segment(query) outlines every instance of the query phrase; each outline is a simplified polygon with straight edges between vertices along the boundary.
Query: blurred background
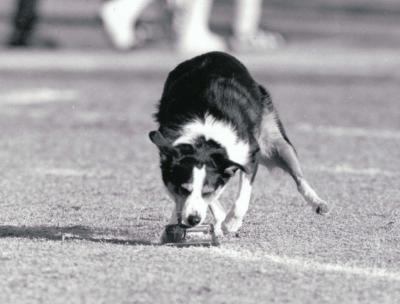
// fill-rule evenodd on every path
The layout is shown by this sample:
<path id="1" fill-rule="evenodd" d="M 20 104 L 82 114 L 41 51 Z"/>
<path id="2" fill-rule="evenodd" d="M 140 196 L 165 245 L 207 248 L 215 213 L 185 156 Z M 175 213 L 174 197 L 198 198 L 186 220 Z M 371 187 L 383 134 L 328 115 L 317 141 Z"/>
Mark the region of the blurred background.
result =
<path id="1" fill-rule="evenodd" d="M 354 48 L 359 47 L 372 49 L 382 47 L 398 48 L 400 44 L 400 2 L 395 0 L 304 0 L 300 1 L 290 0 L 263 0 L 262 5 L 262 15 L 260 19 L 260 28 L 269 31 L 279 33 L 284 39 L 286 46 L 306 45 L 310 47 L 326 46 Z M 109 35 L 105 32 L 102 23 L 101 14 L 104 4 L 108 1 L 96 0 L 71 0 L 67 1 L 47 0 L 36 1 L 28 0 L 37 3 L 37 24 L 34 31 L 34 41 L 30 42 L 37 47 L 41 40 L 50 40 L 52 46 L 64 49 L 101 50 L 113 48 Z M 173 44 L 168 26 L 171 21 L 171 14 L 167 10 L 173 11 L 174 2 L 186 2 L 172 0 L 168 1 L 156 0 L 145 2 L 135 18 L 141 47 L 147 48 L 152 47 L 164 48 Z M 212 30 L 227 39 L 232 36 L 232 31 L 235 15 L 235 0 L 216 0 L 211 10 L 209 21 Z M 13 16 L 16 10 L 17 0 L 2 0 L 0 4 L 0 36 L 2 45 L 6 45 L 12 32 Z"/>
<path id="2" fill-rule="evenodd" d="M 209 302 L 212 294 L 223 303 L 394 303 L 399 299 L 400 171 L 400 0 L 215 0 L 211 7 L 211 0 L 0 0 L 0 258 L 2 265 L 0 303 L 134 303 Z M 252 204 L 239 237 L 223 242 L 231 254 L 225 257 L 194 250 L 182 251 L 183 257 L 173 249 L 115 245 L 128 242 L 132 245 L 158 241 L 172 207 L 161 183 L 157 151 L 148 139 L 147 133 L 157 127 L 152 118 L 168 72 L 183 60 L 210 49 L 226 49 L 245 63 L 257 81 L 269 90 L 290 138 L 297 149 L 306 175 L 319 194 L 333 206 L 330 218 L 313 216 L 297 193 L 293 182 L 282 173 L 270 173 L 261 169 L 255 183 Z M 233 200 L 236 190 L 231 189 L 222 200 L 227 206 Z M 64 239 L 64 234 L 87 241 L 55 242 Z M 288 269 L 279 261 L 289 257 Z M 17 15 L 17 4 L 24 4 Z M 315 260 L 319 269 L 312 271 Z"/>

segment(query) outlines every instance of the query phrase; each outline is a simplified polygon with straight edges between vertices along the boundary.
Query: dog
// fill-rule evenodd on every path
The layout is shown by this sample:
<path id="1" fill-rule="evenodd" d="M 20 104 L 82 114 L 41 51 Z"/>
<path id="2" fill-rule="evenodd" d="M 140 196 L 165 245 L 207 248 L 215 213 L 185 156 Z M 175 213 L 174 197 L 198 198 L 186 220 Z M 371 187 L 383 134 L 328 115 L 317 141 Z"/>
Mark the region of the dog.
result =
<path id="1" fill-rule="evenodd" d="M 214 228 L 217 235 L 237 233 L 241 226 L 249 205 L 253 184 L 259 164 L 269 167 L 279 167 L 292 176 L 300 193 L 317 214 L 324 214 L 328 212 L 328 204 L 318 196 L 304 177 L 295 149 L 288 138 L 267 90 L 253 79 L 244 65 L 231 55 L 220 52 L 210 52 L 183 62 L 170 72 L 165 83 L 158 110 L 154 115 L 159 128 L 149 133 L 150 140 L 157 146 L 159 150 L 162 179 L 168 193 L 176 204 L 169 223 L 191 227 L 202 224 L 209 208 L 214 218 Z M 218 200 L 227 184 L 236 172 L 240 172 L 240 189 L 237 199 L 227 214 Z"/>

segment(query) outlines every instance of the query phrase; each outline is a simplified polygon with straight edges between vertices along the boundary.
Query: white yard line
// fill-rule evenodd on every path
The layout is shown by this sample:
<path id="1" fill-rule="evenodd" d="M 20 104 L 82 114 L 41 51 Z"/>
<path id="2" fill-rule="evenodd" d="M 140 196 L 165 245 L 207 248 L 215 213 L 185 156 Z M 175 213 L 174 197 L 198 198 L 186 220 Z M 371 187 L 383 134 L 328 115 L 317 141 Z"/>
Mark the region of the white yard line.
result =
<path id="1" fill-rule="evenodd" d="M 338 137 L 367 137 L 386 139 L 400 139 L 400 131 L 394 130 L 379 129 L 365 128 L 349 127 L 329 126 L 315 126 L 307 123 L 297 124 L 296 128 L 297 130 L 308 133 L 314 133 Z"/>
<path id="2" fill-rule="evenodd" d="M 33 88 L 31 89 L 22 89 L 5 92 L 0 92 L 0 104 L 7 105 L 29 105 L 46 103 L 55 102 L 60 102 L 73 101 L 78 100 L 79 97 L 77 92 L 73 90 L 58 90 L 50 88 Z"/>
<path id="3" fill-rule="evenodd" d="M 278 52 L 270 52 L 266 57 L 264 53 L 258 56 L 252 55 L 235 54 L 251 71 L 264 73 L 266 70 L 276 72 L 298 72 L 310 74 L 325 75 L 338 75 L 388 77 L 399 78 L 400 59 L 397 50 L 389 49 L 376 49 L 372 57 L 370 50 L 325 47 L 311 49 L 307 47 L 288 46 Z M 0 71 L 8 71 L 70 71 L 74 72 L 107 71 L 165 72 L 170 70 L 180 62 L 187 59 L 184 55 L 173 52 L 165 52 L 165 50 L 149 50 L 145 49 L 126 54 L 119 54 L 109 51 L 98 51 L 88 52 L 65 50 L 53 51 L 21 51 L 17 52 L 4 50 L 0 60 Z"/>
<path id="4" fill-rule="evenodd" d="M 102 178 L 112 176 L 111 172 L 99 172 L 95 170 L 81 170 L 70 168 L 42 168 L 41 167 L 33 169 L 33 173 L 37 175 L 46 176 L 72 177 L 77 177 L 98 178 Z"/>
<path id="5" fill-rule="evenodd" d="M 400 174 L 396 172 L 384 170 L 377 168 L 368 168 L 360 169 L 352 167 L 346 164 L 341 164 L 332 167 L 324 166 L 309 167 L 305 167 L 306 170 L 319 172 L 323 172 L 335 174 L 346 174 L 361 175 L 373 177 L 376 176 L 383 176 L 390 177 L 399 176 Z"/>
<path id="6" fill-rule="evenodd" d="M 400 281 L 400 272 L 393 272 L 383 268 L 373 267 L 362 267 L 343 264 L 324 263 L 315 261 L 310 259 L 297 258 L 293 258 L 285 256 L 280 256 L 261 252 L 237 251 L 232 249 L 216 248 L 210 252 L 217 255 L 239 260 L 255 262 L 266 261 L 275 264 L 281 265 L 301 271 L 322 272 L 326 272 L 350 275 L 372 279 L 383 279 L 393 281 Z"/>
<path id="7" fill-rule="evenodd" d="M 57 176 L 72 177 L 89 176 L 94 174 L 91 172 L 80 170 L 73 169 L 69 168 L 35 168 L 34 172 L 39 175 L 52 175 Z"/>

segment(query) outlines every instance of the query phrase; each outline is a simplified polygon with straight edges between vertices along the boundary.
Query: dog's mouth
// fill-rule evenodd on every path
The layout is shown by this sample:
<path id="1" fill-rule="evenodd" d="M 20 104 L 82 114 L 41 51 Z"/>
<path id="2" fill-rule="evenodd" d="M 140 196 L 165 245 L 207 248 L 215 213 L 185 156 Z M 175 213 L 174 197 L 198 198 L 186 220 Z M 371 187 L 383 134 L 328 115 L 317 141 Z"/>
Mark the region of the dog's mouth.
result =
<path id="1" fill-rule="evenodd" d="M 184 224 L 181 222 L 177 224 L 179 225 L 178 226 L 181 228 L 185 229 L 192 228 L 192 226 Z"/>
<path id="2" fill-rule="evenodd" d="M 185 221 L 183 221 L 182 217 L 178 216 L 177 226 L 179 226 L 179 227 L 184 229 L 193 228 L 195 226 L 197 226 L 197 224 L 195 225 L 190 225 L 189 223 L 185 223 Z"/>
<path id="3" fill-rule="evenodd" d="M 191 226 L 187 224 L 185 224 L 182 218 L 181 214 L 177 214 L 177 219 L 178 219 L 177 223 L 178 221 L 177 226 L 179 226 L 181 228 L 188 229 L 186 228 L 191 228 Z"/>

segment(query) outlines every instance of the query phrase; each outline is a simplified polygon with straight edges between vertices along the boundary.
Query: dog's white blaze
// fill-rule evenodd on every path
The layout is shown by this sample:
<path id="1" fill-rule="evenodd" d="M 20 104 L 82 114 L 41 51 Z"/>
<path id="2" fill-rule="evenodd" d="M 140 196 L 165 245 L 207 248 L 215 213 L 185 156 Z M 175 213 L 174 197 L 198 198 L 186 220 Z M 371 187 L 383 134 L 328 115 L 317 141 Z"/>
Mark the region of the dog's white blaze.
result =
<path id="1" fill-rule="evenodd" d="M 187 219 L 190 215 L 194 215 L 196 214 L 200 216 L 203 221 L 206 216 L 207 209 L 209 204 L 203 199 L 202 195 L 202 191 L 204 183 L 206 176 L 206 171 L 205 166 L 199 168 L 195 167 L 193 168 L 192 183 L 192 190 L 191 194 L 187 197 L 186 201 L 183 207 L 183 220 L 185 224 Z"/>
<path id="2" fill-rule="evenodd" d="M 207 139 L 211 139 L 219 143 L 226 149 L 229 159 L 239 164 L 244 165 L 248 162 L 249 151 L 250 149 L 249 144 L 239 138 L 234 127 L 228 123 L 218 120 L 210 115 L 206 115 L 204 119 L 196 119 L 183 126 L 182 130 L 182 134 L 173 144 L 174 146 L 185 143 L 193 143 L 198 137 L 203 136 Z"/>
<path id="3" fill-rule="evenodd" d="M 193 177 L 192 190 L 193 188 L 191 195 L 193 195 L 197 197 L 201 197 L 202 193 L 202 189 L 203 187 L 206 175 L 205 165 L 204 167 L 203 165 L 200 169 L 196 167 L 193 168 L 193 174 L 192 179 Z"/>

